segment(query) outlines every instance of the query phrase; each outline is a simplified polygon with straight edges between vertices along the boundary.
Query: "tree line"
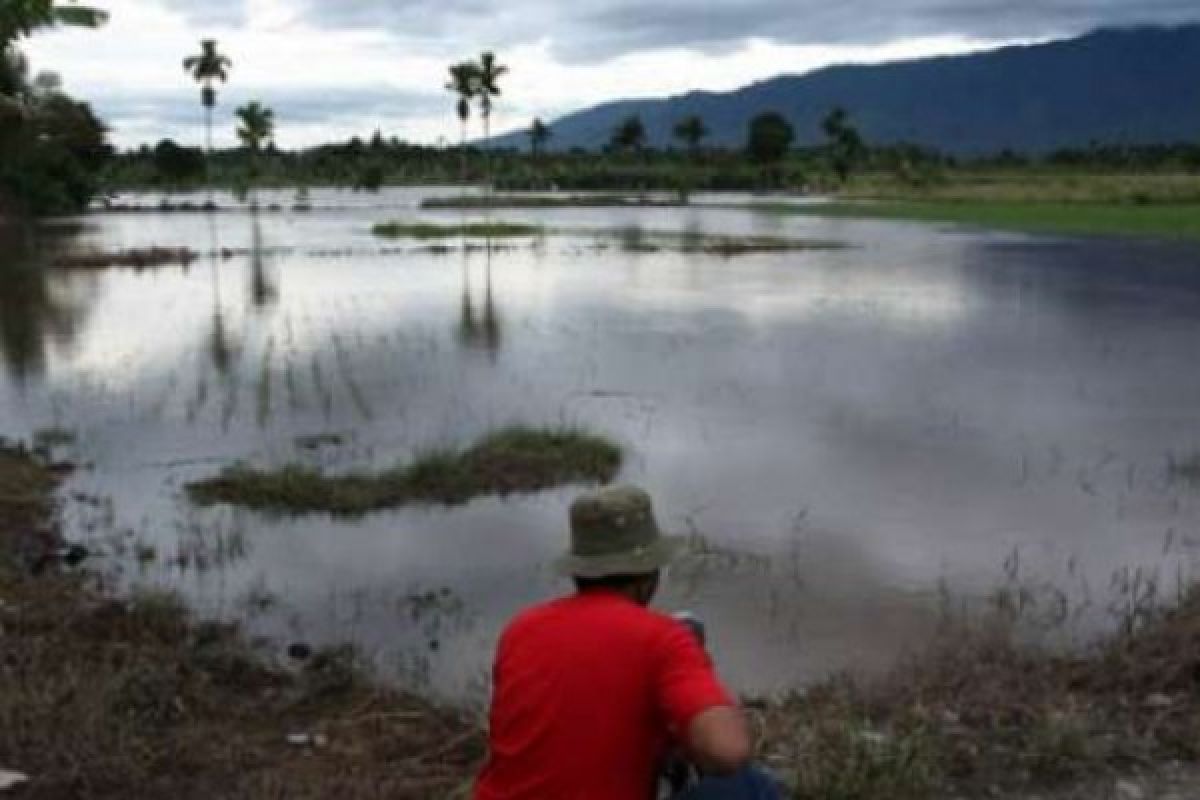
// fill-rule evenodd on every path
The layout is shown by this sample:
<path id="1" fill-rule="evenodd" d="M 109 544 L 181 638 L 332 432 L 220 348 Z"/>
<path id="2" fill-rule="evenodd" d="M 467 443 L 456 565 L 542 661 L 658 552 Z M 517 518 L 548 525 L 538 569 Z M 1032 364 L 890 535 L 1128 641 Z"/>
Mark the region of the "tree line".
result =
<path id="1" fill-rule="evenodd" d="M 35 32 L 59 25 L 100 26 L 107 15 L 69 0 L 4 0 L 0 7 L 0 178 L 0 210 L 42 214 L 82 211 L 100 187 L 156 187 L 170 191 L 229 186 L 254 198 L 254 186 L 342 186 L 373 191 L 387 184 L 478 183 L 509 189 L 668 189 L 685 193 L 696 189 L 836 188 L 863 171 L 887 171 L 918 185 L 959 164 L 1019 168 L 1038 165 L 1068 168 L 1143 169 L 1200 168 L 1200 145 L 1090 145 L 1037 157 L 1007 152 L 963 160 L 912 144 L 869 145 L 845 108 L 832 108 L 821 123 L 822 144 L 812 147 L 795 147 L 796 133 L 784 113 L 766 109 L 749 120 L 741 148 L 704 147 L 711 132 L 704 118 L 693 114 L 676 120 L 671 130 L 676 147 L 658 149 L 648 146 L 646 126 L 637 114 L 616 123 L 602 152 L 549 150 L 554 128 L 538 117 L 527 127 L 528 151 L 492 147 L 492 119 L 508 69 L 491 50 L 449 66 L 445 89 L 451 94 L 460 127 L 457 147 L 415 145 L 376 131 L 372 136 L 287 152 L 275 146 L 276 112 L 258 99 L 233 111 L 238 147 L 214 149 L 213 132 L 219 87 L 229 80 L 234 64 L 213 39 L 202 39 L 199 52 L 182 59 L 182 68 L 199 86 L 206 127 L 203 148 L 166 139 L 116 155 L 107 142 L 105 127 L 88 105 L 65 95 L 56 76 L 47 72 L 31 77 L 19 44 Z M 477 111 L 483 138 L 472 142 L 469 124 Z"/>

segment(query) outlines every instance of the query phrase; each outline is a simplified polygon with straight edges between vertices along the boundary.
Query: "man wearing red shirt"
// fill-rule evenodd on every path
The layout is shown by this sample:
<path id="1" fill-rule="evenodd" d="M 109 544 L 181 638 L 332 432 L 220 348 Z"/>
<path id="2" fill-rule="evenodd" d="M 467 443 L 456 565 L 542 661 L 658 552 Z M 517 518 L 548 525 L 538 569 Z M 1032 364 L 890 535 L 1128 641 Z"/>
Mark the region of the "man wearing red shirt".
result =
<path id="1" fill-rule="evenodd" d="M 581 496 L 571 507 L 571 549 L 558 566 L 576 580 L 577 594 L 528 609 L 511 622 L 500 638 L 495 661 L 488 760 L 476 785 L 475 800 L 650 800 L 656 796 L 659 767 L 674 746 L 707 776 L 679 797 L 691 800 L 775 799 L 778 795 L 769 780 L 748 768 L 752 745 L 744 717 L 718 678 L 696 635 L 681 622 L 646 607 L 657 589 L 659 573 L 678 549 L 678 540 L 660 535 L 648 494 L 633 487 L 619 487 Z"/>

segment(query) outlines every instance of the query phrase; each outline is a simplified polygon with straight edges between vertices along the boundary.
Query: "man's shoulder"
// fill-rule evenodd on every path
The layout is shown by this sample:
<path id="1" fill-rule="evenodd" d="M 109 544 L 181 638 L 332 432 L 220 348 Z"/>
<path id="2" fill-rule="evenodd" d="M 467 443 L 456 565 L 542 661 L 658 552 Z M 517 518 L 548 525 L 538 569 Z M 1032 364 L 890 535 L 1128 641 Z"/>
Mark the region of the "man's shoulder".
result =
<path id="1" fill-rule="evenodd" d="M 558 598 L 526 608 L 516 614 L 505 628 L 504 634 L 506 638 L 563 624 L 569 625 L 586 624 L 590 627 L 601 621 L 610 621 L 628 629 L 641 631 L 645 635 L 655 636 L 668 635 L 679 628 L 677 621 L 663 613 L 616 596 L 577 594 Z"/>

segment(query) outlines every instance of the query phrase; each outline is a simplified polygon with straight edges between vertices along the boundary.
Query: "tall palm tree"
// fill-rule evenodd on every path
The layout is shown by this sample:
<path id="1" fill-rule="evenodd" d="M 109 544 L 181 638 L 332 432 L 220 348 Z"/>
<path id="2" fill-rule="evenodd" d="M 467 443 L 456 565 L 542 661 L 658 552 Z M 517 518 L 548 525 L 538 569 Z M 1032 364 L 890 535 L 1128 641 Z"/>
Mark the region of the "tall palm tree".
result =
<path id="1" fill-rule="evenodd" d="M 202 50 L 200 54 L 186 58 L 183 62 L 183 68 L 190 73 L 194 80 L 202 85 L 202 102 L 206 112 L 206 151 L 210 160 L 212 151 L 212 112 L 216 102 L 216 90 L 213 86 L 214 81 L 226 82 L 228 78 L 228 72 L 232 66 L 231 60 L 218 52 L 216 40 L 206 39 L 201 42 Z"/>
<path id="2" fill-rule="evenodd" d="M 450 80 L 444 87 L 457 95 L 456 109 L 461 125 L 460 152 L 460 180 L 465 182 L 466 176 L 466 151 L 467 133 L 471 102 L 479 90 L 480 80 L 478 65 L 471 62 L 463 62 L 449 67 Z"/>
<path id="3" fill-rule="evenodd" d="M 509 71 L 508 67 L 500 64 L 492 51 L 482 53 L 477 67 L 478 71 L 478 94 L 480 101 L 484 130 L 484 143 L 486 147 L 490 139 L 490 119 L 493 107 L 493 98 L 502 95 L 498 83 L 499 79 Z"/>
<path id="4" fill-rule="evenodd" d="M 96 28 L 107 22 L 109 14 L 105 11 L 75 4 L 75 0 L 70 0 L 70 4 L 64 4 L 49 0 L 5 0 L 0 6 L 0 49 L 6 49 L 19 39 L 40 29 L 60 25 Z"/>
<path id="5" fill-rule="evenodd" d="M 673 134 L 675 138 L 685 143 L 690 155 L 695 156 L 701 141 L 709 135 L 710 131 L 702 118 L 693 114 L 678 121 L 673 128 Z"/>
<path id="6" fill-rule="evenodd" d="M 532 156 L 536 159 L 539 155 L 543 146 L 552 136 L 552 130 L 539 118 L 535 118 L 532 123 L 528 132 L 530 139 L 531 150 Z"/>

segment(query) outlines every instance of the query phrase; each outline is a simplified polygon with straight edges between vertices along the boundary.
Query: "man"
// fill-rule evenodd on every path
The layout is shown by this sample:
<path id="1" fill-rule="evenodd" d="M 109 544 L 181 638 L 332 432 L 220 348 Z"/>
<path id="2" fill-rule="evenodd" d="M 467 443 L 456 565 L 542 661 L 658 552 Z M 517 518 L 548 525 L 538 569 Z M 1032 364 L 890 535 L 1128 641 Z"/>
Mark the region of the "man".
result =
<path id="1" fill-rule="evenodd" d="M 655 797 L 658 769 L 671 747 L 678 747 L 707 777 L 680 797 L 687 800 L 777 798 L 768 780 L 747 768 L 752 748 L 744 715 L 719 681 L 698 639 L 682 622 L 646 608 L 658 587 L 659 573 L 677 551 L 680 541 L 660 534 L 648 494 L 634 487 L 618 487 L 581 496 L 570 507 L 571 549 L 559 562 L 560 571 L 576 580 L 576 594 L 529 609 L 512 621 L 500 638 L 495 663 L 488 760 L 476 785 L 475 800 L 650 800 Z"/>

